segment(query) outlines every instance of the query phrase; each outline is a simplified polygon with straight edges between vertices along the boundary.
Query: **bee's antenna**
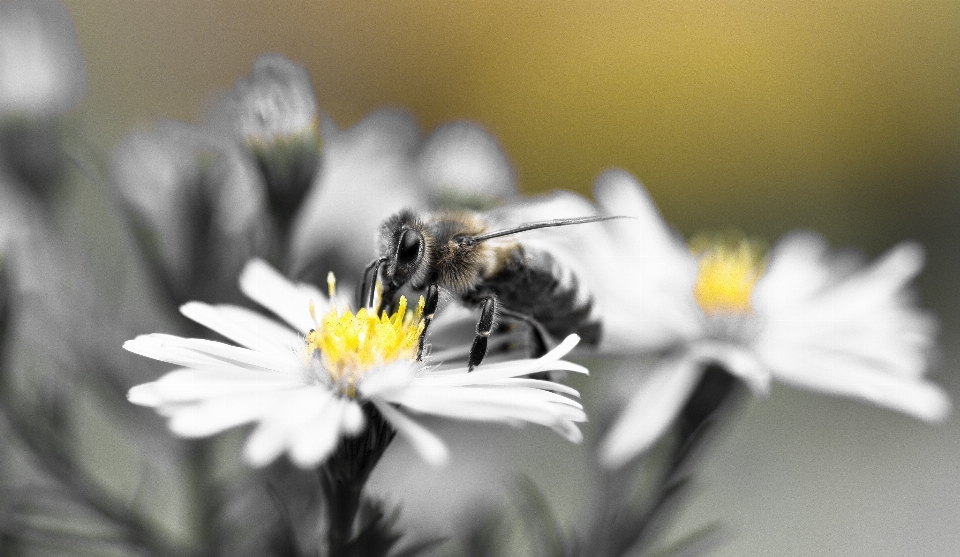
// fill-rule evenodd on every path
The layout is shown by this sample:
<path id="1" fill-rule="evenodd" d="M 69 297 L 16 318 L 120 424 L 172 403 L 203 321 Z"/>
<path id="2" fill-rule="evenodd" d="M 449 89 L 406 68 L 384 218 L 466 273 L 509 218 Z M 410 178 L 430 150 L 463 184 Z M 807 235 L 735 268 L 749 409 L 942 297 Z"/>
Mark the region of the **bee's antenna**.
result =
<path id="1" fill-rule="evenodd" d="M 514 228 L 497 231 L 477 236 L 468 236 L 463 238 L 462 243 L 470 245 L 482 242 L 491 239 L 536 229 L 598 222 L 616 219 L 633 218 L 636 217 L 619 215 L 619 216 L 586 217 L 565 219 L 557 219 L 545 221 L 534 222 L 521 225 Z"/>

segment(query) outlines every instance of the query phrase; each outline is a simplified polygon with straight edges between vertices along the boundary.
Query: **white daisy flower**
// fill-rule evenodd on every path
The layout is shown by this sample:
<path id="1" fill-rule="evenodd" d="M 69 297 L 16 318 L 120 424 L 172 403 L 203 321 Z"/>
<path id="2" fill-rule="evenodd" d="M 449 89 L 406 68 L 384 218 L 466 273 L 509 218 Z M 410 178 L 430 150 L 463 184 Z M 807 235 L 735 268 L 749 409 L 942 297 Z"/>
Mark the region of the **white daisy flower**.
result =
<path id="1" fill-rule="evenodd" d="M 169 427 L 175 434 L 186 437 L 206 437 L 249 422 L 257 424 L 245 445 L 244 457 L 253 466 L 264 466 L 286 452 L 299 467 L 315 467 L 333 452 L 342 436 L 356 436 L 366 426 L 362 405 L 370 402 L 390 425 L 406 438 L 429 464 L 440 465 L 448 460 L 448 451 L 440 439 L 417 422 L 410 413 L 421 413 L 458 419 L 548 426 L 574 443 L 583 437 L 575 424 L 586 419 L 574 388 L 524 377 L 541 371 L 562 370 L 587 373 L 586 368 L 561 360 L 580 340 L 573 334 L 544 357 L 485 365 L 468 374 L 466 367 L 448 367 L 416 361 L 418 341 L 423 325 L 419 314 L 408 316 L 404 300 L 394 315 L 373 316 L 364 308 L 355 313 L 337 307 L 312 286 L 291 283 L 261 260 L 251 260 L 240 276 L 241 291 L 288 323 L 284 325 L 242 307 L 191 302 L 180 308 L 183 314 L 240 345 L 159 334 L 140 336 L 123 346 L 134 353 L 181 366 L 156 381 L 131 388 L 128 397 L 133 403 L 154 408 L 169 419 Z M 331 276 L 331 299 L 336 299 Z"/>
<path id="2" fill-rule="evenodd" d="M 706 364 L 717 363 L 746 382 L 755 393 L 766 394 L 771 379 L 827 394 L 852 397 L 905 413 L 928 422 L 939 422 L 948 415 L 951 403 L 943 390 L 922 378 L 929 366 L 937 325 L 933 316 L 916 307 L 907 286 L 923 267 L 923 249 L 914 243 L 902 243 L 868 266 L 861 266 L 850 258 L 830 253 L 822 238 L 811 233 L 793 233 L 776 244 L 767 258 L 756 245 L 740 237 L 693 241 L 689 247 L 662 220 L 642 186 L 625 172 L 610 172 L 599 180 L 595 194 L 602 211 L 637 218 L 609 222 L 610 260 L 594 275 L 605 283 L 605 349 L 620 352 L 656 351 L 663 355 L 623 411 L 601 446 L 601 460 L 608 466 L 619 466 L 651 446 L 668 428 L 698 382 Z M 595 250 L 586 250 L 594 257 L 604 257 Z"/>

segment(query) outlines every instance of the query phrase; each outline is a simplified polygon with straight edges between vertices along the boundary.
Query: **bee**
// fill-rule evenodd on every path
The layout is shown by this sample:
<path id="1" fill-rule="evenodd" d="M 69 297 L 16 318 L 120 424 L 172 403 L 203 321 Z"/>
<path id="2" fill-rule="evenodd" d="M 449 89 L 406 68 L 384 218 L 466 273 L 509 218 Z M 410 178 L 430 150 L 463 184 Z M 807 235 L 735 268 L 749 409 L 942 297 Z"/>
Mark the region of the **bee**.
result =
<path id="1" fill-rule="evenodd" d="M 378 235 L 379 257 L 368 266 L 363 279 L 363 304 L 370 307 L 375 297 L 375 286 L 382 267 L 383 273 L 380 311 L 391 304 L 402 287 L 425 293 L 423 317 L 425 325 L 418 352 L 421 358 L 426 330 L 435 313 L 441 289 L 452 293 L 468 306 L 481 309 L 469 358 L 469 370 L 482 363 L 487 347 L 487 339 L 494 330 L 499 316 L 528 324 L 534 332 L 535 352 L 546 353 L 548 335 L 559 339 L 576 332 L 586 344 L 598 344 L 601 334 L 601 323 L 593 313 L 593 298 L 570 268 L 562 263 L 547 250 L 523 244 L 510 237 L 529 230 L 589 223 L 625 217 L 613 216 L 572 218 L 533 222 L 499 230 L 491 230 L 491 221 L 480 213 L 452 211 L 418 214 L 410 210 L 404 210 L 387 219 L 380 227 Z"/>

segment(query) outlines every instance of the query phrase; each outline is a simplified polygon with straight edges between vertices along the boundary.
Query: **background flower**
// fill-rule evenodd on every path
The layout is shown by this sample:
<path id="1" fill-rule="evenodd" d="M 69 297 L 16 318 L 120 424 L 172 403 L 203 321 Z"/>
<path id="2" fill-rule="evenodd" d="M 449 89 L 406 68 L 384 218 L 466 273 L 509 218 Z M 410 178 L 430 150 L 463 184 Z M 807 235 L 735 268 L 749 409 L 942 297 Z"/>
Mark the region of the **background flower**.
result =
<path id="1" fill-rule="evenodd" d="M 338 131 L 330 121 L 325 126 L 325 161 L 314 188 L 304 201 L 304 207 L 296 222 L 291 243 L 294 274 L 318 280 L 330 270 L 351 281 L 376 255 L 376 230 L 380 223 L 403 208 L 485 208 L 494 207 L 515 196 L 517 192 L 511 164 L 495 139 L 477 125 L 467 122 L 448 123 L 424 139 L 412 117 L 404 112 L 389 109 L 375 112 L 348 130 Z"/>
<path id="2" fill-rule="evenodd" d="M 690 396 L 705 366 L 714 363 L 747 381 L 755 391 L 766 392 L 769 377 L 821 392 L 856 397 L 933 422 L 945 420 L 951 406 L 945 392 L 922 378 L 929 366 L 936 329 L 934 317 L 916 307 L 907 284 L 921 271 L 923 250 L 915 244 L 898 245 L 873 265 L 863 268 L 844 257 L 829 254 L 823 240 L 813 234 L 795 234 L 779 241 L 766 261 L 741 239 L 719 240 L 697 254 L 666 227 L 640 184 L 623 173 L 613 172 L 601 177 L 597 185 L 598 202 L 605 212 L 629 215 L 637 219 L 608 222 L 610 243 L 618 254 L 617 263 L 594 269 L 595 276 L 607 279 L 601 291 L 621 295 L 605 301 L 608 337 L 616 350 L 656 350 L 665 354 L 618 419 L 602 449 L 602 459 L 615 466 L 652 446 Z M 656 311 L 642 301 L 656 297 L 667 311 Z"/>
<path id="3" fill-rule="evenodd" d="M 64 112 L 76 106 L 86 91 L 86 73 L 84 63 L 69 14 L 63 6 L 54 0 L 37 1 L 15 0 L 0 5 L 0 119 L 14 117 L 41 118 Z"/>

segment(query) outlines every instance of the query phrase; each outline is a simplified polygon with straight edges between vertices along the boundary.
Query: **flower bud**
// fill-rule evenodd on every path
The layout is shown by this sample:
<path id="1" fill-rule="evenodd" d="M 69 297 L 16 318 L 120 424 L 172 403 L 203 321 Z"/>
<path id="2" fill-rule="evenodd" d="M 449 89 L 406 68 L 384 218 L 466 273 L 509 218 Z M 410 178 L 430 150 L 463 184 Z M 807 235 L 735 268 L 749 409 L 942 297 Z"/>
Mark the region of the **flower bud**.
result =
<path id="1" fill-rule="evenodd" d="M 287 228 L 314 179 L 320 163 L 321 140 L 319 130 L 317 107 L 308 73 L 304 67 L 289 60 L 280 54 L 262 56 L 254 63 L 251 75 L 240 79 L 214 111 L 213 126 L 226 130 L 248 148 L 253 155 L 264 178 L 271 211 L 283 229 Z"/>

